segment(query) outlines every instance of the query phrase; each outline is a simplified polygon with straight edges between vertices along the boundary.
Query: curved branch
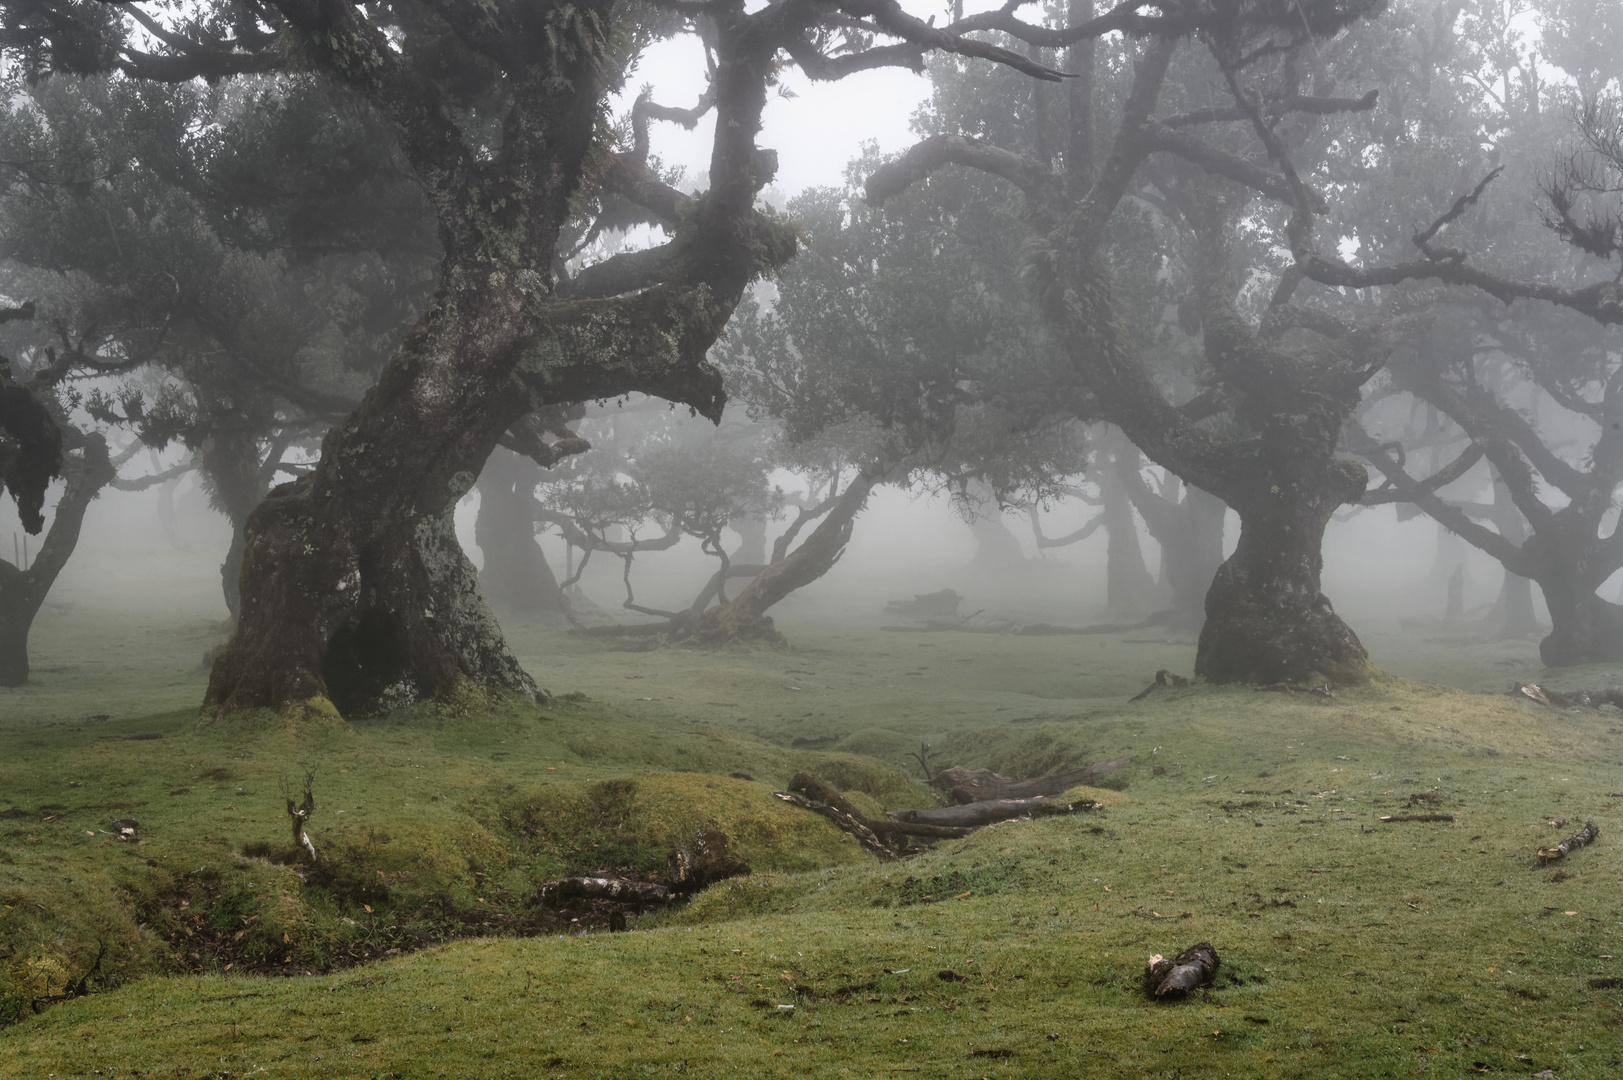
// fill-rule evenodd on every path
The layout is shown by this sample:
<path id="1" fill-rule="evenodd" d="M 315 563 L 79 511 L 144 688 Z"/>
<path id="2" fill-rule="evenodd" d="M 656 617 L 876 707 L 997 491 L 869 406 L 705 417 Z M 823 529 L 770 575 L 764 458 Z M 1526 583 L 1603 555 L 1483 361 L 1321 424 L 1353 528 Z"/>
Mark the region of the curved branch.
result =
<path id="1" fill-rule="evenodd" d="M 1057 180 L 1056 175 L 1038 161 L 980 141 L 957 135 L 934 135 L 916 144 L 896 159 L 875 170 L 866 181 L 865 198 L 872 205 L 879 205 L 935 171 L 950 164 L 964 165 L 1006 179 L 1030 196 L 1036 196 Z"/>

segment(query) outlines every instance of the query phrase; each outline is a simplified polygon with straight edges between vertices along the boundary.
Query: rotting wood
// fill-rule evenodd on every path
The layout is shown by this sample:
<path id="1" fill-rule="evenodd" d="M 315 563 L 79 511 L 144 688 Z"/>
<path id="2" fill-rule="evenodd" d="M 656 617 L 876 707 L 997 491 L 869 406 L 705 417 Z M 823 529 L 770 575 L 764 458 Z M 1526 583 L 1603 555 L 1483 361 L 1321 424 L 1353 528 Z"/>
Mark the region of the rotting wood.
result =
<path id="1" fill-rule="evenodd" d="M 931 785 L 949 791 L 955 802 L 962 804 L 1001 799 L 1024 799 L 1057 795 L 1072 787 L 1091 786 L 1108 774 L 1129 764 L 1132 759 L 1120 759 L 1112 761 L 1101 762 L 1040 777 L 1021 780 L 1002 776 L 988 769 L 969 770 L 958 766 L 941 770 L 930 780 Z"/>
<path id="2" fill-rule="evenodd" d="M 678 895 L 665 885 L 656 882 L 638 881 L 612 876 L 587 876 L 583 875 L 546 882 L 541 886 L 539 894 L 543 900 L 602 899 L 641 904 L 664 904 Z"/>
<path id="3" fill-rule="evenodd" d="M 1420 813 L 1414 814 L 1385 815 L 1380 817 L 1380 821 L 1389 823 L 1408 822 L 1451 822 L 1455 820 L 1454 815 L 1447 813 Z"/>
<path id="4" fill-rule="evenodd" d="M 1168 959 L 1158 954 L 1149 958 L 1144 972 L 1143 987 L 1147 996 L 1158 999 L 1181 999 L 1195 989 L 1210 984 L 1215 978 L 1221 962 L 1215 948 L 1208 942 L 1201 942 Z"/>
<path id="5" fill-rule="evenodd" d="M 682 894 L 694 893 L 718 881 L 750 874 L 751 870 L 747 863 L 730 853 L 726 835 L 717 830 L 706 829 L 697 834 L 691 847 L 683 847 L 673 850 L 668 856 L 665 871 L 665 883 L 672 892 Z"/>
<path id="6" fill-rule="evenodd" d="M 1157 670 L 1152 682 L 1142 691 L 1129 700 L 1129 703 L 1135 703 L 1145 698 L 1158 688 L 1183 688 L 1189 686 L 1192 681 L 1187 678 L 1177 675 L 1165 669 Z"/>
<path id="7" fill-rule="evenodd" d="M 1599 829 L 1593 821 L 1589 821 L 1577 832 L 1568 837 L 1559 844 L 1549 848 L 1541 848 L 1536 852 L 1540 866 L 1562 859 L 1572 852 L 1595 842 L 1599 835 Z"/>

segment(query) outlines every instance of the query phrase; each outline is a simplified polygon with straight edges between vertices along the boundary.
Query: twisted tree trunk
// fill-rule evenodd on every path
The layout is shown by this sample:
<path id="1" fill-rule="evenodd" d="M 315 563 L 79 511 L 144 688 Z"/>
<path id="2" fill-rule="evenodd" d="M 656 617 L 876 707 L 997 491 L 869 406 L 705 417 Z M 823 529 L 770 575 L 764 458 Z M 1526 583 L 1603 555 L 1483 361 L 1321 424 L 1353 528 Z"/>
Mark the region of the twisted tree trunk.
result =
<path id="1" fill-rule="evenodd" d="M 0 686 L 15 687 L 26 685 L 29 675 L 28 636 L 38 611 L 76 547 L 89 504 L 116 475 L 105 442 L 99 434 L 76 439 L 70 429 L 69 446 L 78 441 L 80 445 L 61 459 L 66 488 L 51 517 L 50 527 L 34 559 L 26 570 L 0 560 Z"/>
<path id="2" fill-rule="evenodd" d="M 1320 588 L 1323 534 L 1335 508 L 1360 496 L 1366 482 L 1363 469 L 1350 463 L 1309 459 L 1280 453 L 1260 462 L 1252 497 L 1231 502 L 1241 518 L 1241 532 L 1235 552 L 1218 569 L 1206 598 L 1206 621 L 1200 633 L 1195 673 L 1215 682 L 1298 682 L 1317 677 L 1348 684 L 1364 680 L 1367 653 L 1352 630 L 1336 615 Z"/>

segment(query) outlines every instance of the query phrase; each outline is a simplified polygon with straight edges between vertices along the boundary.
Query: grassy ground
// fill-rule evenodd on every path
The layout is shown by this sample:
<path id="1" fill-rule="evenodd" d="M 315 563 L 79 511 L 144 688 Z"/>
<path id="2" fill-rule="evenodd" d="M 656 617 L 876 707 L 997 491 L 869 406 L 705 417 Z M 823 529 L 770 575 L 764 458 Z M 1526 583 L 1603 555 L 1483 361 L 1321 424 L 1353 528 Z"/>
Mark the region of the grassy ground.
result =
<path id="1" fill-rule="evenodd" d="M 542 710 L 473 700 L 349 725 L 318 715 L 199 725 L 191 711 L 164 712 L 167 675 L 98 709 L 83 686 L 38 694 L 0 723 L 0 816 L 0 873 L 0 960 L 17 1023 L 0 1031 L 0 1075 L 616 1077 L 683 1072 L 748 1076 L 1461 1076 L 1472 1070 L 1598 1078 L 1623 1070 L 1623 992 L 1589 983 L 1623 971 L 1613 957 L 1623 913 L 1617 834 L 1623 719 L 1392 679 L 1328 700 L 1235 690 L 1166 691 L 1127 705 L 1157 667 L 1188 671 L 1189 646 L 1094 638 L 903 635 L 810 622 L 790 627 L 791 650 L 629 653 L 537 628 L 514 628 L 515 646 L 553 691 L 585 693 Z M 904 863 L 877 864 L 825 822 L 770 798 L 799 768 L 892 807 L 926 797 L 903 773 L 920 741 L 934 744 L 933 762 L 1030 772 L 1076 758 L 1134 757 L 1122 790 L 1097 813 L 999 825 Z M 710 824 L 723 828 L 757 871 L 619 934 L 567 932 L 533 897 L 534 881 L 580 867 L 653 868 L 668 847 Z M 1217 988 L 1182 1005 L 1150 1004 L 1136 989 L 1144 960 L 1209 939 L 1225 960 Z M 1461 682 L 1489 689 L 1541 675 L 1526 645 L 1453 650 Z M 312 835 L 330 868 L 319 873 L 290 856 L 283 798 L 313 766 L 318 807 Z M 27 1002 L 84 974 L 103 943 L 107 989 L 33 1013 Z M 1602 826 L 1601 841 L 1556 867 L 1539 868 L 1531 854 L 1588 819 Z M 1380 823 L 1432 790 L 1453 823 Z M 1449 643 L 1417 640 L 1404 651 L 1421 670 L 1449 671 Z M 142 844 L 105 834 L 113 816 L 139 818 Z M 1569 672 L 1557 685 L 1599 684 L 1609 671 Z M 198 679 L 174 648 L 172 679 Z"/>

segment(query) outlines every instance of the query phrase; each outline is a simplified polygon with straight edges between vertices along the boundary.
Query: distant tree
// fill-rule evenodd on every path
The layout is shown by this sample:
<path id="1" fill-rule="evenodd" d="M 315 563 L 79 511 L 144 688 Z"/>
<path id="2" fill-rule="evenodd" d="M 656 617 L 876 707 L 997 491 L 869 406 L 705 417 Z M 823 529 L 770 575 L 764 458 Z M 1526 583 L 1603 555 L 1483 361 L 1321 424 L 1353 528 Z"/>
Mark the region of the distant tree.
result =
<path id="1" fill-rule="evenodd" d="M 1255 4 L 1210 8 L 1161 3 L 1151 15 L 1119 7 L 1095 18 L 1090 3 L 1073 3 L 1059 28 L 1023 23 L 1009 10 L 968 17 L 950 27 L 1004 32 L 1038 50 L 1065 46 L 1064 67 L 1078 75 L 1062 102 L 1034 92 L 1020 110 L 1025 122 L 1001 124 L 970 109 L 937 108 L 922 143 L 868 177 L 868 197 L 878 204 L 954 165 L 978 169 L 1011 184 L 1022 196 L 1035 296 L 1091 415 L 1116 423 L 1151 459 L 1233 507 L 1241 518 L 1241 540 L 1208 591 L 1196 671 L 1215 681 L 1276 681 L 1319 673 L 1337 680 L 1362 679 L 1366 653 L 1320 592 L 1321 539 L 1332 510 L 1362 490 L 1360 470 L 1334 455 L 1339 428 L 1381 355 L 1364 337 L 1319 322 L 1296 301 L 1297 277 L 1280 286 L 1260 325 L 1247 319 L 1256 277 L 1280 272 L 1262 226 L 1287 195 L 1288 178 L 1255 163 L 1258 146 L 1246 129 L 1254 111 L 1310 129 L 1314 117 L 1367 107 L 1371 101 L 1304 89 L 1304 81 L 1328 87 L 1340 69 L 1333 36 L 1380 9 L 1380 3 Z M 1132 285 L 1132 270 L 1159 262 L 1166 267 L 1160 288 L 1174 290 L 1183 329 L 1200 337 L 1191 377 L 1167 379 L 1169 340 L 1159 316 L 1167 301 Z M 1149 235 L 1123 235 L 1133 218 L 1145 218 Z M 951 77 L 951 64 L 938 64 L 937 81 Z"/>
<path id="2" fill-rule="evenodd" d="M 385 707 L 467 683 L 535 693 L 535 685 L 509 652 L 455 540 L 450 514 L 503 434 L 539 407 L 646 392 L 718 417 L 725 399 L 719 377 L 703 358 L 751 281 L 793 256 L 794 229 L 755 202 L 774 170 L 773 156 L 755 146 L 767 94 L 785 52 L 813 77 L 828 78 L 884 63 L 916 64 L 929 48 L 962 51 L 1053 77 L 1023 57 L 928 26 L 888 4 L 786 0 L 749 13 L 737 4 L 524 3 L 494 0 L 356 6 L 309 0 L 216 0 L 162 21 L 137 4 L 105 5 L 62 0 L 9 0 L 0 6 L 0 41 L 29 76 L 117 69 L 134 79 L 230 78 L 296 64 L 353 91 L 388 126 L 436 215 L 444 261 L 434 295 L 356 411 L 326 435 L 317 468 L 264 501 L 249 519 L 241 612 L 233 639 L 214 667 L 207 699 L 215 707 L 281 706 L 325 694 L 346 713 Z M 681 31 L 689 18 L 702 25 L 713 83 L 695 111 L 662 108 L 645 97 L 623 128 L 608 124 L 606 104 L 650 41 Z M 709 190 L 695 198 L 672 187 L 649 164 L 646 125 L 652 118 L 689 121 L 713 109 L 716 119 Z M 595 217 L 628 212 L 673 234 L 658 248 L 615 255 L 572 273 L 567 260 Z M 901 42 L 869 49 L 874 32 Z"/>
<path id="3" fill-rule="evenodd" d="M 1349 426 L 1346 440 L 1385 477 L 1365 502 L 1410 502 L 1504 565 L 1507 575 L 1499 606 L 1506 633 L 1520 636 L 1533 629 L 1528 579 L 1541 587 L 1553 624 L 1540 652 L 1550 666 L 1623 660 L 1623 608 L 1597 595 L 1597 588 L 1623 566 L 1623 548 L 1612 525 L 1616 491 L 1623 482 L 1623 441 L 1615 427 L 1623 417 L 1623 300 L 1616 281 L 1584 284 L 1594 260 L 1618 256 L 1623 239 L 1623 126 L 1614 85 L 1587 44 L 1571 40 L 1570 4 L 1536 44 L 1576 65 L 1570 82 L 1541 80 L 1528 43 L 1497 4 L 1471 4 L 1456 22 L 1457 6 L 1419 7 L 1421 34 L 1401 71 L 1406 79 L 1405 153 L 1389 169 L 1366 169 L 1372 198 L 1349 214 L 1371 266 L 1356 268 L 1317 263 L 1324 276 L 1409 293 L 1408 305 L 1426 318 L 1423 329 L 1393 353 L 1380 393 L 1394 405 L 1368 410 L 1363 426 Z M 1413 235 L 1391 211 L 1419 187 L 1469 192 L 1450 211 L 1447 249 L 1434 229 Z M 1466 252 L 1485 252 L 1518 276 L 1480 270 Z M 1405 282 L 1428 278 L 1466 287 L 1420 293 Z M 1414 400 L 1442 424 L 1404 422 Z M 1525 212 L 1530 197 L 1543 188 L 1543 220 Z M 1580 97 L 1573 90 L 1586 84 L 1600 96 Z M 1423 254 L 1417 263 L 1403 257 L 1417 245 Z"/>
<path id="4" fill-rule="evenodd" d="M 76 423 L 73 415 L 83 396 L 75 382 L 95 373 L 98 363 L 76 355 L 31 350 L 37 366 L 0 356 L 0 399 L 24 416 L 23 433 L 35 432 L 33 443 L 11 440 L 8 429 L 0 429 L 0 464 L 10 465 L 3 454 L 36 454 L 39 444 L 54 445 L 63 486 L 45 527 L 43 510 L 44 484 L 35 489 L 23 486 L 18 501 L 25 529 L 32 534 L 46 534 L 25 566 L 0 559 L 0 686 L 15 687 L 27 684 L 30 671 L 28 644 L 31 627 L 44 601 L 75 550 L 89 504 L 117 478 L 118 466 L 141 447 L 135 441 L 115 457 L 110 455 L 106 438 L 93 423 Z M 0 311 L 0 322 L 8 351 L 17 353 L 16 345 L 28 343 L 32 312 L 28 307 Z"/>
<path id="5" fill-rule="evenodd" d="M 771 301 L 746 304 L 720 351 L 727 372 L 754 413 L 780 422 L 788 454 L 803 446 L 812 458 L 832 461 L 829 495 L 796 522 L 821 517 L 797 548 L 784 550 L 730 602 L 705 615 L 693 632 L 705 640 L 776 636 L 767 611 L 790 593 L 822 577 L 839 560 L 867 498 L 881 484 L 946 488 L 976 513 L 989 512 L 978 490 L 991 493 L 992 510 L 1055 492 L 1062 479 L 1086 466 L 1078 426 L 1027 396 L 1028 369 L 1050 359 L 1040 338 L 1033 335 L 1020 300 L 988 290 L 983 282 L 1007 276 L 1018 263 L 1018 247 L 991 214 L 975 213 L 970 189 L 920 196 L 906 220 L 865 207 L 855 188 L 812 190 L 790 202 L 789 211 L 801 224 L 807 250 L 777 276 Z M 973 390 L 995 381 L 1008 389 L 995 398 Z"/>
<path id="6" fill-rule="evenodd" d="M 235 616 L 247 517 L 278 478 L 300 470 L 285 459 L 290 449 L 314 450 L 319 436 L 351 407 L 398 340 L 400 324 L 421 305 L 438 251 L 427 206 L 399 169 L 392 144 L 363 113 L 310 79 L 266 79 L 214 89 L 199 83 L 159 86 L 114 77 L 18 83 L 0 115 L 0 153 L 10 180 L 0 197 L 0 273 L 8 292 L 38 299 L 42 320 L 60 339 L 54 346 L 114 357 L 156 372 L 87 402 L 100 420 L 129 427 L 154 449 L 178 439 L 192 452 L 213 505 L 232 523 L 232 541 L 220 573 L 227 606 Z"/>

